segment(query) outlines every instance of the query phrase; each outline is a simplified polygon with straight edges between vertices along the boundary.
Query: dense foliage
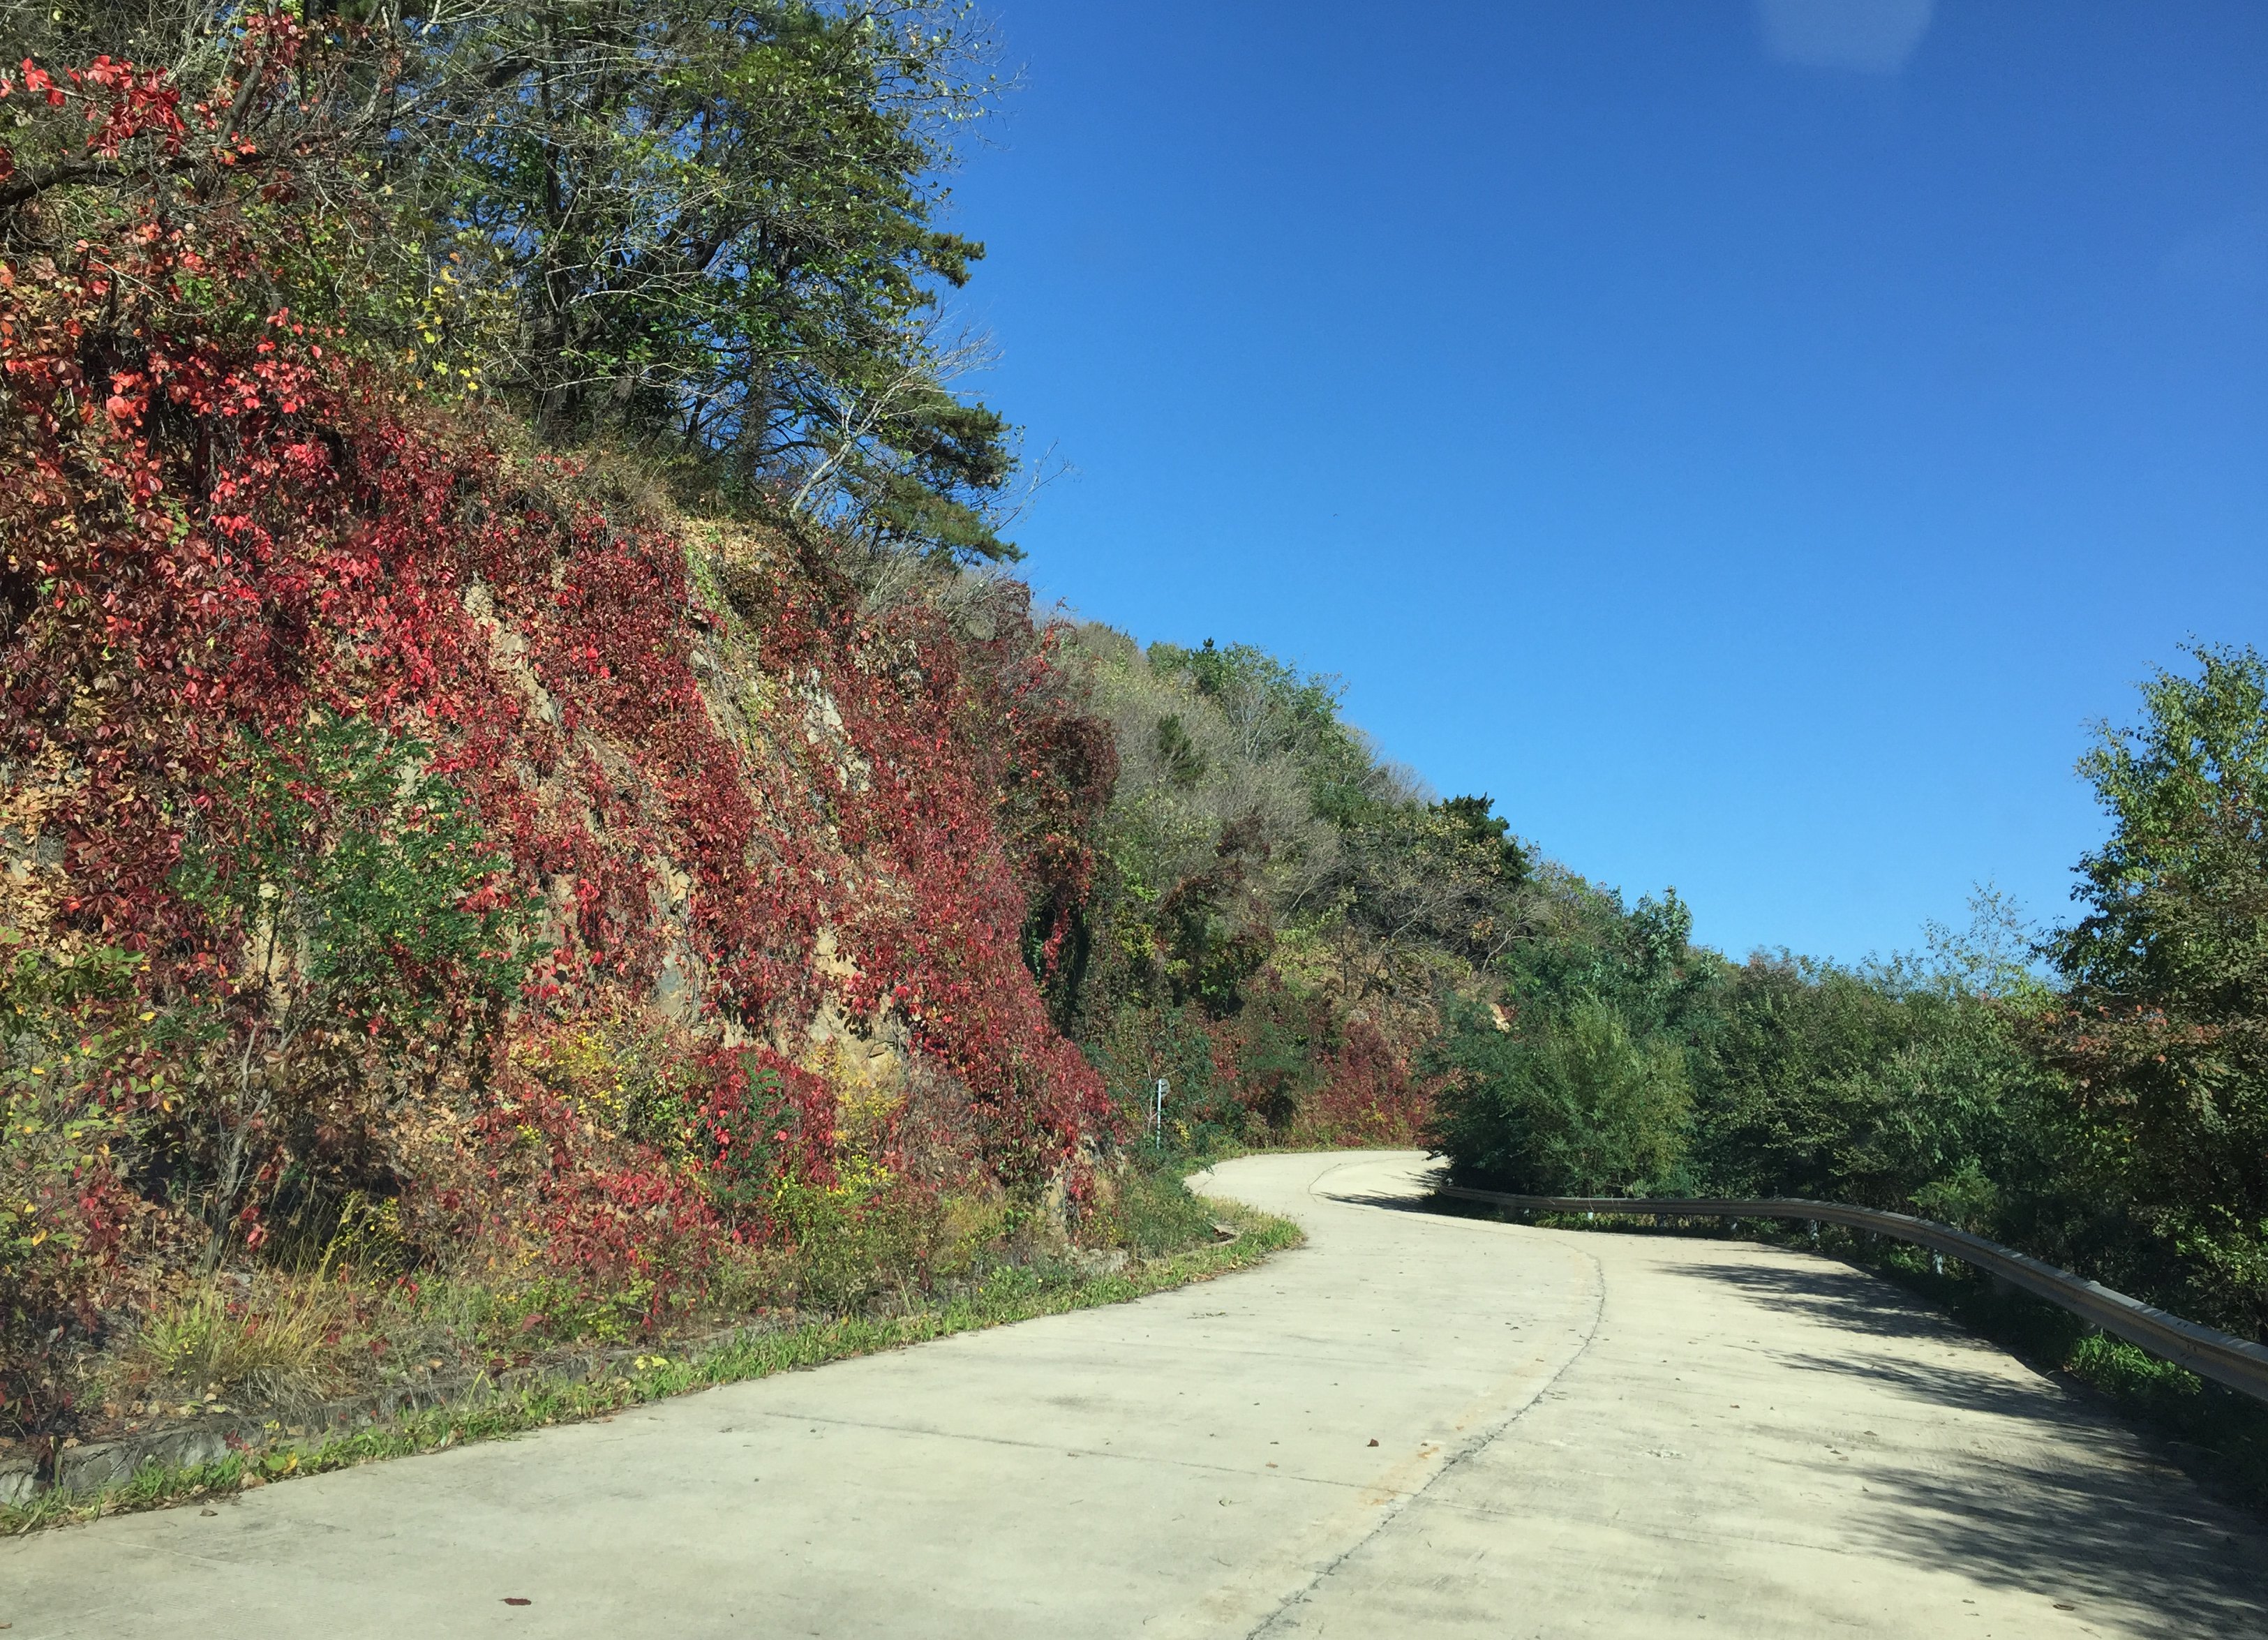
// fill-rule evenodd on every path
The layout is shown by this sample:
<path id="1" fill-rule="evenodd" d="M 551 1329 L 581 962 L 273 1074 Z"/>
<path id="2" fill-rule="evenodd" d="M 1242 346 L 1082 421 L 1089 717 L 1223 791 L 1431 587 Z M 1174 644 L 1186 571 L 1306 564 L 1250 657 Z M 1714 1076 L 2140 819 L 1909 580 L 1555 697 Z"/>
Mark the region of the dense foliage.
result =
<path id="1" fill-rule="evenodd" d="M 2037 1023 L 2033 1040 L 2065 1077 L 2076 1121 L 2105 1180 L 2192 1301 L 2268 1337 L 2268 666 L 2252 650 L 2199 651 L 2199 675 L 2159 674 L 2145 688 L 2146 718 L 2131 732 L 2108 732 L 2081 766 L 2114 823 L 2111 839 L 2081 863 L 2079 894 L 2087 914 L 2047 946 L 2066 989 Z"/>
<path id="2" fill-rule="evenodd" d="M 1336 686 L 1246 646 L 1140 647 L 1108 628 L 1086 627 L 1075 647 L 1094 711 L 1116 733 L 1120 776 L 1097 830 L 1098 882 L 1079 922 L 1081 961 L 1059 984 L 1059 1016 L 1122 1092 L 1154 1098 L 1157 1081 L 1167 1084 L 1161 1143 L 1412 1142 L 1424 1130 L 1441 1075 L 1418 1063 L 1447 1005 L 1489 991 L 1484 965 L 1511 941 L 1532 899 L 1529 859 L 1484 797 L 1430 801 L 1407 774 L 1383 763 L 1339 714 Z"/>
<path id="3" fill-rule="evenodd" d="M 2034 937 L 1995 896 L 1981 895 L 1971 930 L 1938 935 L 1927 957 L 1855 968 L 1762 953 L 1738 966 L 1689 945 L 1673 901 L 1623 912 L 1612 897 L 1570 885 L 1570 915 L 1500 960 L 1513 1019 L 1507 1031 L 1467 1010 L 1434 1051 L 1450 1072 L 1436 1135 L 1466 1175 L 1539 1194 L 1797 1195 L 1915 1211 L 1980 1231 L 2248 1336 L 2268 1336 L 2268 1068 L 2261 1058 L 2261 999 L 2268 991 L 2268 833 L 2258 798 L 2268 746 L 2268 663 L 2253 651 L 2202 649 L 2195 674 L 2161 673 L 2146 687 L 2140 724 L 2106 731 L 2081 766 L 2112 821 L 2111 839 L 2078 866 L 2082 916 L 2069 927 Z"/>
<path id="4" fill-rule="evenodd" d="M 393 1281 L 472 1280 L 542 1337 L 654 1329 L 758 1254 L 873 1219 L 902 1226 L 893 1258 L 957 1245 L 947 1200 L 996 1228 L 1052 1198 L 1098 1206 L 1093 1147 L 1108 1129 L 1100 1078 L 1052 1027 L 1024 942 L 1052 954 L 1092 873 L 1084 831 L 1112 779 L 1108 737 L 1083 718 L 1021 590 L 1002 583 L 954 599 L 862 597 L 854 545 L 781 508 L 690 524 L 620 460 L 549 454 L 502 406 L 406 378 L 371 302 L 292 306 L 324 278 L 384 293 L 372 247 L 398 228 L 338 109 L 387 64 L 377 25 L 313 31 L 291 13 L 245 13 L 188 56 L 201 84 L 111 58 L 8 76 L 0 224 L 0 837 L 11 891 L 0 923 L 7 987 L 0 1418 L 50 1439 L 84 1420 L 83 1364 L 212 1271 L 348 1263 Z"/>
<path id="5" fill-rule="evenodd" d="M 345 343 L 394 361 L 431 392 L 482 384 L 523 408 L 554 441 L 608 440 L 633 450 L 710 504 L 784 505 L 868 536 L 965 559 L 1011 557 L 997 504 L 1017 467 L 1011 429 L 953 384 L 985 350 L 946 326 L 939 297 L 964 282 L 983 247 L 937 225 L 955 131 L 986 111 L 988 41 L 964 10 L 940 0 L 559 1 L 541 5 L 204 6 L 175 0 L 96 0 L 67 7 L 0 0 L 0 40 L 34 113 L 57 112 L 12 135 L 0 195 L 15 237 L 69 242 L 74 221 L 101 222 L 129 193 L 150 198 L 170 221 L 247 204 L 240 179 L 258 175 L 253 215 L 283 242 L 261 259 L 266 303 L 351 320 Z"/>

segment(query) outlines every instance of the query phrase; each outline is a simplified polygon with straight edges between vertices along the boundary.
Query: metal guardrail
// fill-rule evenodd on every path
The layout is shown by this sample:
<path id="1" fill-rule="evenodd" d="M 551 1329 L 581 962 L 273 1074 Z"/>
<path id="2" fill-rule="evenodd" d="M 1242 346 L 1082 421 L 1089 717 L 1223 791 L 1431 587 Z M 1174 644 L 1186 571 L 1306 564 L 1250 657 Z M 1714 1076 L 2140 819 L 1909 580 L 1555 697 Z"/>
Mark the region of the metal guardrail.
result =
<path id="1" fill-rule="evenodd" d="M 2268 1402 L 2268 1348 L 2191 1322 L 1996 1243 L 1943 1224 L 1900 1214 L 1799 1199 L 1701 1199 L 1550 1197 L 1507 1194 L 1445 1184 L 1434 1187 L 1438 1196 L 1495 1204 L 1528 1212 L 1588 1213 L 1652 1218 L 1778 1218 L 1828 1223 L 1888 1236 L 1960 1260 L 2167 1359 L 2264 1402 Z"/>

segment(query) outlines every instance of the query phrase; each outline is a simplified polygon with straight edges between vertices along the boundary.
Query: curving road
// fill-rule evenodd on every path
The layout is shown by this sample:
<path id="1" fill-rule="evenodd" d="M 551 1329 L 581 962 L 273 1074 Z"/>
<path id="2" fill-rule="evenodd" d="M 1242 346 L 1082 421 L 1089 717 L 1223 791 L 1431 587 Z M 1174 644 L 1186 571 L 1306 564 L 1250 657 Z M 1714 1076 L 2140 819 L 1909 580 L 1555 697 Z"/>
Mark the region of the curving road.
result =
<path id="1" fill-rule="evenodd" d="M 1402 1152 L 1257 1157 L 1223 1165 L 1210 1188 L 1300 1219 L 1309 1244 L 1250 1271 L 1169 1294 L 690 1396 L 590 1424 L 263 1489 L 208 1515 L 183 1508 L 0 1544 L 0 1617 L 14 1640 L 48 1636 L 2268 1636 L 2268 1536 L 2255 1518 L 2213 1503 L 2118 1423 L 1881 1283 L 1834 1262 L 1754 1245 L 1557 1232 L 1411 1212 L 1424 1158 Z"/>

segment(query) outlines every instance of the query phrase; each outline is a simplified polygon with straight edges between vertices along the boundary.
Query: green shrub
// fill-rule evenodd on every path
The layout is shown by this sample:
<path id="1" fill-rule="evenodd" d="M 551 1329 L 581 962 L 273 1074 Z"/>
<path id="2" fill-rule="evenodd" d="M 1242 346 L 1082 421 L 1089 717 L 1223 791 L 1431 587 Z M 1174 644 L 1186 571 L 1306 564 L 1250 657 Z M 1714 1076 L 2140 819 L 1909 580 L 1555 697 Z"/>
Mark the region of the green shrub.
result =
<path id="1" fill-rule="evenodd" d="M 1683 1050 L 1669 1039 L 1636 1035 L 1616 1009 L 1587 995 L 1561 1009 L 1531 1011 L 1515 1030 L 1498 1030 L 1482 1016 L 1466 1014 L 1439 1049 L 1439 1062 L 1457 1078 L 1439 1099 L 1437 1136 L 1462 1175 L 1522 1193 L 1549 1195 L 1616 1195 L 1652 1193 L 1678 1174 L 1691 1098 Z"/>
<path id="2" fill-rule="evenodd" d="M 162 1103 L 173 1092 L 162 1070 L 149 1069 L 138 1049 L 152 1014 L 136 1011 L 132 991 L 141 957 L 102 947 L 68 956 L 34 950 L 0 937 L 0 1324 L 11 1332 L 43 1333 L 54 1317 L 86 1307 L 89 1291 L 126 1226 L 120 1176 L 134 1129 L 128 1112 L 136 1105 Z"/>
<path id="3" fill-rule="evenodd" d="M 482 1027 L 515 993 L 528 970 L 533 909 L 456 785 L 431 767 L 431 748 L 370 721 L 325 713 L 280 734 L 246 730 L 239 762 L 221 783 L 221 798 L 190 831 L 173 889 L 245 955 L 238 971 L 179 1009 L 175 1026 L 195 1070 L 198 1100 L 184 1119 L 184 1151 L 198 1175 L 209 1228 L 208 1271 L 239 1229 L 254 1247 L 266 1239 L 261 1184 L 331 1195 L 372 1180 L 349 1175 L 368 1113 L 360 1103 L 392 1080 L 369 1074 L 379 1061 L 416 1077 L 446 1049 L 477 1052 Z"/>
<path id="4" fill-rule="evenodd" d="M 1099 1247 L 1120 1248 L 1138 1258 L 1152 1258 L 1180 1252 L 1214 1240 L 1213 1211 L 1188 1190 L 1177 1165 L 1134 1160 L 1115 1177 L 1112 1197 L 1082 1225 L 1082 1238 Z"/>

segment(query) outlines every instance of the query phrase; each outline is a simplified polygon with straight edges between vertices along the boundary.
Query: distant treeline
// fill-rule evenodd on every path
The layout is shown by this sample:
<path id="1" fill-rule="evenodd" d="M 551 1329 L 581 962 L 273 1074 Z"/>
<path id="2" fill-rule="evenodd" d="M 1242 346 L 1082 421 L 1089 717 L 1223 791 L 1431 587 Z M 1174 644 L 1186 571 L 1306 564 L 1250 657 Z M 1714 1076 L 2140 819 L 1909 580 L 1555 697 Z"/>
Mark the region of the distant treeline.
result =
<path id="1" fill-rule="evenodd" d="M 1167 1078 L 1166 1141 L 1183 1144 L 1419 1138 L 1440 1146 L 1464 1180 L 1545 1194 L 1800 1195 L 1919 1213 L 1983 1232 L 2249 1336 L 2268 1336 L 2268 665 L 2251 649 L 2202 649 L 2146 685 L 2139 724 L 2104 732 L 2080 766 L 2109 816 L 2110 837 L 2077 864 L 2077 921 L 2035 930 L 2003 896 L 1980 890 L 1967 930 L 1931 929 L 1924 953 L 1849 967 L 1781 952 L 1734 961 L 1690 943 L 1691 913 L 1672 891 L 1629 904 L 1517 840 L 1484 796 L 1434 800 L 1340 719 L 1335 688 L 1248 647 L 1149 648 L 1095 627 L 1079 635 L 1096 712 L 1115 725 L 1122 770 L 1098 840 L 1104 867 L 1057 989 L 1064 1024 L 1135 1103 Z"/>

